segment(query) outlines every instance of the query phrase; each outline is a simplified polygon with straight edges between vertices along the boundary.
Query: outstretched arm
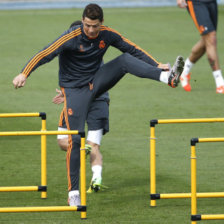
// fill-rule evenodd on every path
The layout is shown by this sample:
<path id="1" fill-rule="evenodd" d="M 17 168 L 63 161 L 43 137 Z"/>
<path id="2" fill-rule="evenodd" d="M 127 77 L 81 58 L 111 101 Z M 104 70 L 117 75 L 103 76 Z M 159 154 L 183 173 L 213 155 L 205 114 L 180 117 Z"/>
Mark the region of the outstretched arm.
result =
<path id="1" fill-rule="evenodd" d="M 13 80 L 13 84 L 15 89 L 20 88 L 24 86 L 26 82 L 26 75 L 22 73 L 20 73 L 20 74 L 16 76 Z"/>
<path id="2" fill-rule="evenodd" d="M 24 67 L 19 75 L 14 78 L 13 83 L 14 87 L 17 88 L 23 87 L 25 84 L 26 80 L 32 72 L 40 66 L 51 61 L 52 60 L 57 56 L 64 50 L 70 48 L 72 40 L 74 36 L 75 30 L 73 33 L 73 31 L 69 33 L 69 29 L 68 31 L 66 31 L 58 38 L 46 47 L 44 48 L 31 58 L 28 62 Z"/>

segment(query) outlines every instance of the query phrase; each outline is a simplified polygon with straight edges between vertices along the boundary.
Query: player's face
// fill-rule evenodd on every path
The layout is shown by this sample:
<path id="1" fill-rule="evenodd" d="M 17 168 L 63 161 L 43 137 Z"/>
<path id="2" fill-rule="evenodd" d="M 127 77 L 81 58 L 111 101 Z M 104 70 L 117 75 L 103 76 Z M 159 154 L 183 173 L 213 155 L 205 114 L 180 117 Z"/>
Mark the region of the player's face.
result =
<path id="1" fill-rule="evenodd" d="M 84 32 L 88 37 L 88 38 L 93 39 L 97 37 L 100 31 L 100 29 L 102 24 L 103 23 L 98 20 L 99 19 L 93 20 L 90 19 L 86 17 L 82 20 Z"/>

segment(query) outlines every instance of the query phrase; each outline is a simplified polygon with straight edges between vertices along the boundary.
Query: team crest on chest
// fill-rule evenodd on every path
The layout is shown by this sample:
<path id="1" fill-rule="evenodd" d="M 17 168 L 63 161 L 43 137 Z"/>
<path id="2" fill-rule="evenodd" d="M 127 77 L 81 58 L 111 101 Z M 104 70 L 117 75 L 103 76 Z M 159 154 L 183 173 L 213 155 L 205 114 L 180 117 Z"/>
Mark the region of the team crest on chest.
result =
<path id="1" fill-rule="evenodd" d="M 99 48 L 101 49 L 105 48 L 106 44 L 105 44 L 104 40 L 101 40 L 99 44 Z"/>

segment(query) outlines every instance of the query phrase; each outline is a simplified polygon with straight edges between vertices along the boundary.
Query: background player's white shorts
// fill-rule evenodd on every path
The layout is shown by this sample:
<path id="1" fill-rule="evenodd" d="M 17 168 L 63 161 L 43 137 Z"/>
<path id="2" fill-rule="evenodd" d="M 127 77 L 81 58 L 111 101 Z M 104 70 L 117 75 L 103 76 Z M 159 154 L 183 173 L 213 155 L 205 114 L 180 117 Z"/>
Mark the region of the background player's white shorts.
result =
<path id="1" fill-rule="evenodd" d="M 68 138 L 68 135 L 57 135 L 57 139 L 61 139 Z M 58 131 L 67 131 L 67 128 L 58 127 Z"/>
<path id="2" fill-rule="evenodd" d="M 101 144 L 101 140 L 103 135 L 103 129 L 98 129 L 100 130 L 89 130 L 88 132 L 87 141 L 89 141 L 96 144 L 100 145 Z M 68 138 L 68 135 L 57 135 L 57 139 L 61 139 Z M 66 128 L 58 127 L 58 131 L 67 131 L 67 129 Z"/>
<path id="3" fill-rule="evenodd" d="M 103 129 L 98 129 L 100 130 L 89 130 L 88 132 L 87 141 L 93 142 L 94 143 L 98 145 L 102 144 L 101 143 L 101 141 L 103 134 Z"/>

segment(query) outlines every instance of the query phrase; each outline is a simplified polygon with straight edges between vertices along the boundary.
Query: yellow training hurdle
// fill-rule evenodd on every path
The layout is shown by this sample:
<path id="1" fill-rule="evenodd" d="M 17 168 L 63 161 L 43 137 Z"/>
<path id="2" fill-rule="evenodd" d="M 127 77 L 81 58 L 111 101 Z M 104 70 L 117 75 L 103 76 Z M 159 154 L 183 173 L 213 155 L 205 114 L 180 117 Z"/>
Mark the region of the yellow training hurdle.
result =
<path id="1" fill-rule="evenodd" d="M 29 186 L 7 187 L 0 187 L 0 192 L 8 192 L 27 191 L 40 191 L 41 193 L 41 198 L 45 199 L 46 197 L 47 199 L 47 184 L 46 165 L 46 137 L 45 135 L 41 135 L 41 186 Z M 38 113 L 0 113 L 0 118 L 7 118 L 26 117 L 41 117 L 42 120 L 41 131 L 45 131 L 46 129 L 46 113 L 42 112 Z"/>
<path id="2" fill-rule="evenodd" d="M 156 193 L 156 142 L 155 129 L 155 125 L 160 124 L 168 124 L 189 123 L 207 123 L 220 122 L 224 122 L 224 118 L 195 118 L 193 119 L 167 119 L 151 120 L 150 123 L 150 198 L 150 206 L 154 207 L 155 205 L 156 207 L 156 200 L 159 199 L 170 199 L 191 198 L 191 193 L 170 193 L 162 194 Z M 197 193 L 197 197 L 200 198 L 220 197 L 224 197 L 224 192 L 213 192 L 211 193 Z"/>
<path id="3" fill-rule="evenodd" d="M 81 139 L 80 156 L 80 174 L 81 206 L 56 206 L 34 207 L 10 207 L 0 208 L 0 213 L 23 212 L 51 212 L 74 211 L 81 211 L 81 219 L 86 219 L 86 164 L 85 141 L 85 132 L 80 132 L 76 130 L 70 131 L 46 131 L 46 114 L 44 118 L 45 122 L 42 122 L 42 127 L 41 131 L 20 131 L 0 132 L 0 136 L 34 136 L 41 135 L 41 184 L 46 184 L 43 186 L 35 186 L 13 187 L 1 187 L 0 192 L 22 191 L 33 191 L 42 190 L 41 187 L 43 187 L 45 191 L 47 182 L 46 177 L 47 169 L 46 162 L 47 164 L 46 149 L 46 135 L 80 135 Z M 34 117 L 40 113 L 34 113 L 24 114 L 0 114 L 0 117 L 26 117 L 26 115 L 31 116 L 29 117 Z"/>
<path id="4" fill-rule="evenodd" d="M 80 211 L 81 213 L 81 218 L 84 219 L 86 218 L 86 164 L 85 143 L 85 134 L 84 132 L 80 132 L 76 130 L 64 131 L 52 131 L 43 130 L 39 131 L 28 131 L 6 132 L 0 132 L 0 136 L 36 136 L 38 135 L 45 136 L 45 141 L 41 142 L 41 147 L 43 146 L 45 153 L 41 156 L 41 160 L 43 160 L 44 164 L 42 168 L 44 167 L 43 171 L 46 175 L 46 136 L 49 135 L 68 135 L 66 134 L 75 135 L 80 135 L 81 137 L 80 158 L 80 173 L 81 205 L 79 206 L 58 206 L 36 207 L 12 207 L 0 208 L 0 213 L 21 212 L 49 212 L 70 211 Z M 26 188 L 30 190 L 34 189 L 36 187 L 19 187 L 20 191 L 24 191 L 25 189 Z"/>
<path id="5" fill-rule="evenodd" d="M 191 183 L 191 220 L 192 220 L 191 224 L 195 224 L 198 222 L 196 221 L 205 220 L 219 220 L 224 219 L 224 214 L 220 214 L 212 215 L 214 214 L 205 215 L 201 215 L 197 214 L 197 200 L 198 196 L 197 192 L 196 169 L 197 165 L 196 162 L 197 157 L 196 156 L 196 143 L 211 142 L 224 142 L 224 138 L 194 138 L 192 139 L 191 140 Z"/>

